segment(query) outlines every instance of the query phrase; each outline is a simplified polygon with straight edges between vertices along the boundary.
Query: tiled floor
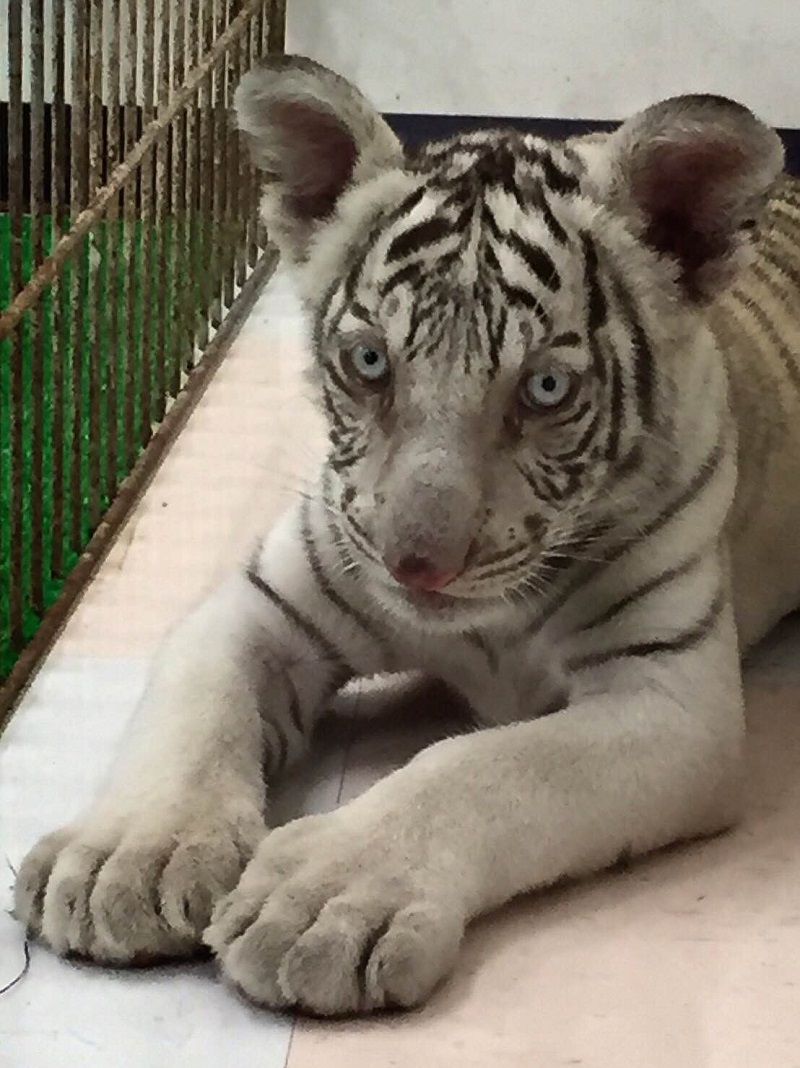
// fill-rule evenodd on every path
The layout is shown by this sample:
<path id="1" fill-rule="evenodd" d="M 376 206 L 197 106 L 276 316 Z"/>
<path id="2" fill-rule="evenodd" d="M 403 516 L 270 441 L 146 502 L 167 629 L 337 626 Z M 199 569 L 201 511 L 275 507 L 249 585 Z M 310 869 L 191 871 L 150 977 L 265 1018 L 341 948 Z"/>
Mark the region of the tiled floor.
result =
<path id="1" fill-rule="evenodd" d="M 455 979 L 421 1013 L 366 1021 L 296 1024 L 251 1009 L 218 983 L 209 965 L 119 974 L 63 963 L 34 945 L 28 974 L 0 999 L 0 1068 L 203 1068 L 226 1064 L 274 1068 L 386 1068 L 416 1063 L 425 1068 L 549 1068 L 561 1065 L 620 1068 L 800 1068 L 800 628 L 791 625 L 758 656 L 747 677 L 751 728 L 748 819 L 736 833 L 711 842 L 667 851 L 624 872 L 533 897 L 473 927 Z M 90 796 L 144 680 L 147 658 L 168 626 L 277 513 L 311 470 L 322 445 L 320 422 L 304 398 L 299 373 L 304 349 L 294 304 L 283 284 L 276 284 L 240 339 L 65 632 L 54 654 L 0 744 L 0 862 L 15 865 L 36 836 L 64 820 Z M 284 792 L 284 811 L 323 809 L 359 791 L 443 727 L 401 715 L 386 723 L 330 732 L 319 760 Z M 22 934 L 7 914 L 0 912 L 0 989 L 16 975 L 24 961 Z"/>

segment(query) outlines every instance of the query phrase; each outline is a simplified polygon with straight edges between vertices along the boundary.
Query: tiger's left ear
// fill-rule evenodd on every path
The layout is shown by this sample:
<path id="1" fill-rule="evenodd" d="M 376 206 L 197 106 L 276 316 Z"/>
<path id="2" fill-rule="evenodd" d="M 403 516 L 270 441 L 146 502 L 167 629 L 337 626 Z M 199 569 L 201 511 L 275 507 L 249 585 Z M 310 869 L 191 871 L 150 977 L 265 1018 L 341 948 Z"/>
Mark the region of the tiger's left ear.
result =
<path id="1" fill-rule="evenodd" d="M 573 143 L 588 164 L 590 180 L 603 201 L 613 209 L 632 217 L 645 243 L 678 264 L 680 282 L 689 297 L 699 303 L 710 299 L 726 286 L 747 259 L 754 231 L 784 163 L 784 150 L 778 135 L 741 105 L 722 97 L 695 95 L 674 98 L 653 106 L 627 121 L 605 138 Z"/>

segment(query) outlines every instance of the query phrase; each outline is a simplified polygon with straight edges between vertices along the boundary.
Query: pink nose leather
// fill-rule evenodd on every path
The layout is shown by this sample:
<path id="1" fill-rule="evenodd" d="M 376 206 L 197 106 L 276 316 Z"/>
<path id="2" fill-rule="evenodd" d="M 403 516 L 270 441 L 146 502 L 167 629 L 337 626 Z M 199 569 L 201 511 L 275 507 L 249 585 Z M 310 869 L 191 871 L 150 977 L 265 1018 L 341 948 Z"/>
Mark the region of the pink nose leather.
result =
<path id="1" fill-rule="evenodd" d="M 391 568 L 392 575 L 399 583 L 409 588 L 430 592 L 439 591 L 451 583 L 459 573 L 455 571 L 441 571 L 429 560 L 423 557 L 410 556 L 402 559 L 395 567 Z"/>

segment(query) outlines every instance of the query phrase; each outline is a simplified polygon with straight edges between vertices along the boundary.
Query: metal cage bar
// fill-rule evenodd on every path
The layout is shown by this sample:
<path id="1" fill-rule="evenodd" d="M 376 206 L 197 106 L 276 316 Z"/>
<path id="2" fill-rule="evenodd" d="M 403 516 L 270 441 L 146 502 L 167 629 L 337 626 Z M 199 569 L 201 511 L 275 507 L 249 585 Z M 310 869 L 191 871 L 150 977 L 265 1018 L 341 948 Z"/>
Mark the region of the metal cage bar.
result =
<path id="1" fill-rule="evenodd" d="M 273 269 L 276 257 L 258 220 L 258 184 L 230 125 L 231 94 L 243 71 L 264 52 L 283 49 L 285 2 L 275 0 L 7 0 L 9 95 L 0 105 L 0 299 L 0 725 L 29 679 L 224 354 L 227 342 Z"/>

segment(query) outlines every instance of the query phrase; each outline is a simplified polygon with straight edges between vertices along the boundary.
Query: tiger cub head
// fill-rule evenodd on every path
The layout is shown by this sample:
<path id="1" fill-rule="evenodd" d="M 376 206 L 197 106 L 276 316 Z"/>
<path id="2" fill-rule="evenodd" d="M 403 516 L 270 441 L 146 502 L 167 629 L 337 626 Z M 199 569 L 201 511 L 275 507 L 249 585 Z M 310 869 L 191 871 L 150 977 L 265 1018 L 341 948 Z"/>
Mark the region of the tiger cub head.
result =
<path id="1" fill-rule="evenodd" d="M 377 111 L 344 79 L 304 57 L 273 57 L 245 76 L 236 94 L 237 119 L 266 182 L 263 209 L 271 235 L 291 263 L 313 327 L 313 378 L 331 430 L 325 489 L 348 553 L 385 603 L 401 613 L 435 608 L 439 617 L 466 622 L 547 587 L 555 575 L 616 537 L 627 537 L 691 469 L 726 412 L 724 369 L 704 324 L 704 311 L 746 260 L 754 228 L 784 161 L 779 137 L 744 108 L 718 96 L 684 96 L 649 107 L 608 134 L 559 142 L 505 130 L 469 133 L 407 152 Z"/>

